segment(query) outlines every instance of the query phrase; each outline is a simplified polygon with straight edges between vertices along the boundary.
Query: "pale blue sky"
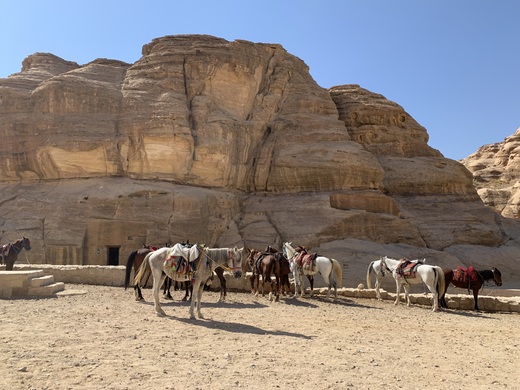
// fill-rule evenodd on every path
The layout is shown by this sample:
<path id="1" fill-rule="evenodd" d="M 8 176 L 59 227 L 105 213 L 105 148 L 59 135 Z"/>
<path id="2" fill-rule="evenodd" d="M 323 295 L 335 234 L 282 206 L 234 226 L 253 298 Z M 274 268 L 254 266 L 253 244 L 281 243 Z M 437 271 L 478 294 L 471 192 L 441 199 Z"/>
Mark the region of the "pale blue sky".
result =
<path id="1" fill-rule="evenodd" d="M 439 150 L 448 158 L 461 159 L 476 151 L 479 146 L 502 141 L 520 126 L 520 2 L 515 0 L 284 0 L 232 0 L 164 1 L 152 0 L 106 1 L 0 0 L 0 79 L 20 71 L 23 59 L 34 52 L 49 52 L 67 60 L 85 64 L 97 58 L 112 58 L 132 63 L 140 58 L 142 46 L 157 37 L 179 34 L 209 34 L 229 40 L 242 39 L 254 42 L 279 43 L 289 52 L 302 59 L 310 68 L 311 75 L 324 88 L 344 84 L 358 84 L 399 104 L 428 130 L 431 146 Z"/>

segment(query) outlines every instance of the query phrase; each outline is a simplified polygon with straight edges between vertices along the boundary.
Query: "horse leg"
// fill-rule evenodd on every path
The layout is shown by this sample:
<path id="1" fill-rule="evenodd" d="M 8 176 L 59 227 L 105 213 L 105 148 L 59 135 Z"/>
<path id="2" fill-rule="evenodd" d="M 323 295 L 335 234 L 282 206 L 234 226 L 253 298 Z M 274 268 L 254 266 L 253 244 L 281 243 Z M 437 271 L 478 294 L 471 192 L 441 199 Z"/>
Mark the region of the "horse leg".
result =
<path id="1" fill-rule="evenodd" d="M 201 285 L 201 280 L 198 276 L 194 281 L 192 281 L 192 293 L 190 309 L 190 319 L 195 319 L 194 313 L 195 303 L 197 307 L 197 313 L 198 317 L 202 319 L 203 317 L 201 313 L 200 306 L 201 299 L 203 288 L 202 283 Z M 193 293 L 194 290 L 195 293 Z"/>
<path id="2" fill-rule="evenodd" d="M 400 294 L 401 286 L 399 282 L 399 281 L 396 280 L 396 298 L 394 304 L 394 305 L 398 305 L 400 301 Z"/>
<path id="3" fill-rule="evenodd" d="M 221 268 L 217 268 L 215 271 L 218 277 L 220 282 L 220 286 L 221 290 L 220 291 L 220 295 L 219 302 L 221 302 L 225 301 L 227 293 L 226 282 L 226 280 L 224 276 L 223 275 L 223 271 Z"/>
<path id="4" fill-rule="evenodd" d="M 310 296 L 312 299 L 313 295 L 313 284 L 314 276 L 312 275 L 306 275 L 310 283 Z"/>
<path id="5" fill-rule="evenodd" d="M 138 284 L 137 283 L 134 287 L 134 292 L 135 300 L 138 301 L 144 300 L 141 290 Z"/>
<path id="6" fill-rule="evenodd" d="M 409 286 L 408 284 L 404 284 L 405 296 L 406 303 L 409 308 L 411 304 L 409 293 Z"/>
<path id="7" fill-rule="evenodd" d="M 172 280 L 168 277 L 166 277 L 164 281 L 163 298 L 173 300 L 173 297 L 172 297 L 170 292 Z"/>
<path id="8" fill-rule="evenodd" d="M 476 311 L 480 311 L 478 307 L 478 293 L 479 289 L 474 287 L 473 289 L 474 305 L 474 310 Z"/>
<path id="9" fill-rule="evenodd" d="M 156 315 L 161 316 L 165 316 L 166 314 L 160 305 L 160 301 L 159 294 L 162 283 L 164 280 L 165 275 L 163 274 L 161 270 L 154 269 L 152 270 L 153 276 L 153 293 L 155 309 Z"/>
<path id="10" fill-rule="evenodd" d="M 184 282 L 185 291 L 185 295 L 182 299 L 182 301 L 187 301 L 189 297 L 190 291 L 191 282 L 187 281 Z M 182 282 L 181 285 L 182 286 Z"/>

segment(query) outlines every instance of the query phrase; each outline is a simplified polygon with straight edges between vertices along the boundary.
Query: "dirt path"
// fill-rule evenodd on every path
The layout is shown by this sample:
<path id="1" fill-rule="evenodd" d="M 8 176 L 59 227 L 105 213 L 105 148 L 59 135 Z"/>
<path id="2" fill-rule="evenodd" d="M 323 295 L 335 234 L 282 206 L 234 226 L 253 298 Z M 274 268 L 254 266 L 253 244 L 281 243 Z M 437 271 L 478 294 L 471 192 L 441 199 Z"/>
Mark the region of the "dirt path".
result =
<path id="1" fill-rule="evenodd" d="M 387 301 L 341 298 L 334 304 L 321 297 L 299 300 L 282 299 L 278 304 L 242 293 L 228 293 L 228 303 L 217 303 L 218 293 L 204 293 L 202 310 L 206 320 L 188 320 L 188 304 L 178 300 L 162 305 L 169 317 L 156 317 L 150 302 L 140 303 L 133 301 L 133 291 L 121 288 L 85 285 L 68 285 L 65 294 L 56 298 L 0 300 L 0 389 L 365 389 L 515 389 L 520 382 L 520 341 L 518 334 L 520 315 L 453 311 L 434 313 L 425 307 L 395 306 Z M 145 299 L 151 300 L 151 290 L 144 290 Z M 181 299 L 181 292 L 175 292 L 175 299 Z"/>

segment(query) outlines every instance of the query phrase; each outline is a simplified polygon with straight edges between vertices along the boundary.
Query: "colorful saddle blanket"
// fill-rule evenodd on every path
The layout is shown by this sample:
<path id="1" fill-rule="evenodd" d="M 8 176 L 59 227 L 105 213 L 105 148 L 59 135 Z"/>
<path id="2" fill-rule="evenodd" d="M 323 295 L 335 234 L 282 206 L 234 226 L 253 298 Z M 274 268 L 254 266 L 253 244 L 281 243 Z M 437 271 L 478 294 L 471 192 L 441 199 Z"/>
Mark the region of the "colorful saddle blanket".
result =
<path id="1" fill-rule="evenodd" d="M 411 279 L 416 277 L 416 269 L 419 265 L 424 264 L 424 263 L 418 260 L 414 260 L 402 259 L 401 260 L 396 269 L 396 273 L 398 277 Z"/>
<path id="2" fill-rule="evenodd" d="M 168 276 L 172 279 L 178 280 L 180 276 L 187 280 L 190 279 L 195 270 L 195 262 L 189 262 L 182 257 L 178 256 L 170 256 L 165 260 L 164 265 L 165 271 Z"/>
<path id="3" fill-rule="evenodd" d="M 477 273 L 473 266 L 469 266 L 468 268 L 464 268 L 459 266 L 457 269 L 453 270 L 454 273 L 453 280 L 460 283 L 465 284 L 469 286 L 471 282 L 476 282 L 478 279 Z"/>
<path id="4" fill-rule="evenodd" d="M 168 250 L 167 258 L 164 263 L 164 270 L 171 279 L 178 280 L 181 278 L 188 280 L 195 271 L 196 267 L 195 262 L 200 256 L 200 249 L 195 245 L 190 247 L 180 244 L 176 244 Z"/>

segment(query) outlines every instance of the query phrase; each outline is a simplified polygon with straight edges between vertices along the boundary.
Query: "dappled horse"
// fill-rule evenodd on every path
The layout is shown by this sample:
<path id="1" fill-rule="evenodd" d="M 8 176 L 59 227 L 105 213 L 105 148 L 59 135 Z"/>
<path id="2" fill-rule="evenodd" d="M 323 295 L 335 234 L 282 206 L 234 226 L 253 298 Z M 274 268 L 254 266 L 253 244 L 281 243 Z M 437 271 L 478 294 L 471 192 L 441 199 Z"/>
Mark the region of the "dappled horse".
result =
<path id="1" fill-rule="evenodd" d="M 391 272 L 396 282 L 396 299 L 394 304 L 398 305 L 400 301 L 400 291 L 403 286 L 405 290 L 405 300 L 410 307 L 409 286 L 412 284 L 419 284 L 424 283 L 433 295 L 432 304 L 432 311 L 439 311 L 439 299 L 445 288 L 444 272 L 439 266 L 427 265 L 420 261 L 410 261 L 406 259 L 392 259 L 385 256 L 380 259 L 382 272 Z"/>
<path id="2" fill-rule="evenodd" d="M 308 276 L 311 283 L 311 298 L 313 295 L 313 276 L 318 273 L 322 276 L 328 287 L 327 296 L 329 300 L 331 288 L 334 288 L 334 299 L 337 299 L 337 287 L 341 288 L 342 282 L 342 269 L 341 265 L 337 260 L 327 258 L 316 253 L 310 254 L 302 247 L 294 248 L 290 242 L 283 243 L 283 255 L 289 260 L 295 283 L 295 296 L 300 290 L 300 297 L 303 297 L 303 274 Z"/>
<path id="3" fill-rule="evenodd" d="M 252 275 L 250 279 L 251 283 L 251 291 L 255 296 L 258 295 L 259 287 L 259 279 L 262 278 L 262 296 L 265 296 L 265 282 L 269 283 L 270 288 L 269 297 L 270 302 L 273 298 L 273 291 L 275 295 L 275 301 L 279 301 L 280 275 L 280 264 L 274 253 L 262 252 L 252 249 L 250 252 L 247 260 L 252 270 Z M 273 280 L 272 275 L 276 278 Z"/>
<path id="4" fill-rule="evenodd" d="M 27 251 L 31 250 L 30 240 L 23 236 L 22 239 L 19 239 L 13 243 L 4 244 L 0 246 L 0 264 L 3 263 L 6 265 L 5 269 L 9 271 L 9 270 L 13 270 L 15 262 L 23 248 Z"/>
<path id="5" fill-rule="evenodd" d="M 459 267 L 455 270 L 449 269 L 444 269 L 445 283 L 445 287 L 440 300 L 441 307 L 447 308 L 445 297 L 445 295 L 450 283 L 454 286 L 459 288 L 463 288 L 473 292 L 474 302 L 474 310 L 479 312 L 478 303 L 478 295 L 479 291 L 487 281 L 493 281 L 497 287 L 502 285 L 501 273 L 497 268 L 493 267 L 489 270 L 476 270 L 471 266 L 467 268 Z"/>
<path id="6" fill-rule="evenodd" d="M 152 270 L 153 282 L 154 308 L 157 315 L 162 316 L 166 314 L 160 305 L 159 294 L 159 290 L 166 273 L 174 280 L 180 281 L 191 280 L 193 287 L 193 291 L 190 308 L 190 318 L 194 318 L 194 311 L 196 305 L 198 318 L 203 318 L 201 311 L 201 300 L 204 284 L 211 277 L 213 272 L 216 268 L 221 267 L 226 271 L 231 272 L 236 278 L 241 277 L 242 273 L 242 255 L 243 249 L 233 248 L 222 248 L 214 249 L 195 244 L 190 249 L 180 244 L 176 244 L 171 248 L 162 248 L 147 255 L 135 279 L 135 283 L 139 283 L 148 270 Z"/>

